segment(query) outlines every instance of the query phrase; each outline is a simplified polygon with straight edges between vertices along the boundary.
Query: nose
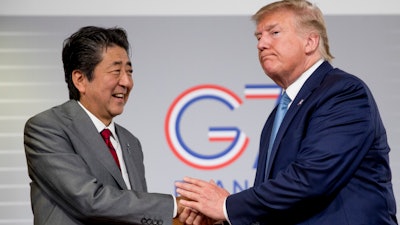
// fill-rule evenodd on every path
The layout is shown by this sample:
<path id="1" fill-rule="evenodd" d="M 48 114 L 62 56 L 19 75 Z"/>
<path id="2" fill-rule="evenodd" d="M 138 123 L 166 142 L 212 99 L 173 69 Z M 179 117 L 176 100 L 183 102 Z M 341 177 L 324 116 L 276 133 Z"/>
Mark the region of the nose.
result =
<path id="1" fill-rule="evenodd" d="M 267 35 L 261 35 L 258 40 L 257 47 L 258 50 L 261 51 L 268 48 L 269 44 L 269 41 L 266 39 L 269 39 L 265 36 Z"/>

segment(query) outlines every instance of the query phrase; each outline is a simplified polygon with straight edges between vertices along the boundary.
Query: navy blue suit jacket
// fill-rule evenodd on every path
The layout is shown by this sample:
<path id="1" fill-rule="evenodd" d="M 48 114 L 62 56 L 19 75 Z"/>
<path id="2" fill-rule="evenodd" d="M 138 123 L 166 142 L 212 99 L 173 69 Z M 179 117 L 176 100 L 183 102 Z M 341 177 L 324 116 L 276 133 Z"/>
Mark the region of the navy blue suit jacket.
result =
<path id="1" fill-rule="evenodd" d="M 396 215 L 396 206 L 392 187 L 389 163 L 389 149 L 385 130 L 380 117 L 377 106 L 367 86 L 358 78 L 338 69 L 333 68 L 328 62 L 324 62 L 307 80 L 292 103 L 280 127 L 272 150 L 270 168 L 265 169 L 268 145 L 276 108 L 271 114 L 266 122 L 261 135 L 259 158 L 254 187 L 228 197 L 226 202 L 227 212 L 232 225 L 260 224 L 345 225 L 374 225 L 397 224 Z"/>

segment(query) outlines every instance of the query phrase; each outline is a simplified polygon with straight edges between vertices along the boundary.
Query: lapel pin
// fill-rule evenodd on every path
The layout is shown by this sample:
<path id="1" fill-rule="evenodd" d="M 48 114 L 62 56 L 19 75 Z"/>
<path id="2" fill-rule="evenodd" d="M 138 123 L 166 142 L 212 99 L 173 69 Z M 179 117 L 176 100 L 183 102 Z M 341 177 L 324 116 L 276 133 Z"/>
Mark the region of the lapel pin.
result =
<path id="1" fill-rule="evenodd" d="M 301 99 L 297 105 L 298 106 L 302 105 L 302 104 L 304 101 L 304 99 Z"/>

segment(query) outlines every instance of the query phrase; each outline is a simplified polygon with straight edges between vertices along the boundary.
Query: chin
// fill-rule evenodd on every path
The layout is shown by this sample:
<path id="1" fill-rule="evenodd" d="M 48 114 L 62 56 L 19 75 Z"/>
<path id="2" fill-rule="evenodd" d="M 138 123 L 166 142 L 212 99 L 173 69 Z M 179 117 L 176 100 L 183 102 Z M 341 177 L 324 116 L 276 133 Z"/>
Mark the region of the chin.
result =
<path id="1" fill-rule="evenodd" d="M 114 117 L 119 115 L 123 113 L 124 108 L 123 107 L 121 108 L 115 109 L 111 111 L 113 116 L 114 116 Z"/>

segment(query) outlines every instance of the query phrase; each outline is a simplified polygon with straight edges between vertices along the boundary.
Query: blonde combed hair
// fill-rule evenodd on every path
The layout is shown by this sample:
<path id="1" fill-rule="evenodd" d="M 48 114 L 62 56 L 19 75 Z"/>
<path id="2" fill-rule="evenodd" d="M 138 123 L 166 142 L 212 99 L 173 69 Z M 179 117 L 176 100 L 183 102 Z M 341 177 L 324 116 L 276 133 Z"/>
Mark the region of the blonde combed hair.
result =
<path id="1" fill-rule="evenodd" d="M 274 2 L 263 7 L 259 10 L 252 16 L 252 20 L 257 24 L 267 15 L 279 11 L 289 11 L 293 13 L 296 17 L 296 24 L 299 30 L 303 32 L 307 31 L 317 32 L 320 37 L 319 46 L 319 51 L 323 58 L 331 63 L 334 57 L 330 54 L 329 45 L 327 32 L 324 18 L 322 13 L 320 9 L 315 5 L 305 0 L 283 0 L 281 1 Z"/>

